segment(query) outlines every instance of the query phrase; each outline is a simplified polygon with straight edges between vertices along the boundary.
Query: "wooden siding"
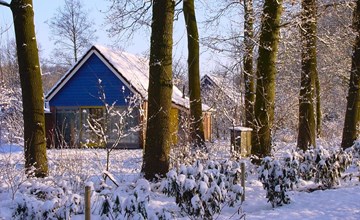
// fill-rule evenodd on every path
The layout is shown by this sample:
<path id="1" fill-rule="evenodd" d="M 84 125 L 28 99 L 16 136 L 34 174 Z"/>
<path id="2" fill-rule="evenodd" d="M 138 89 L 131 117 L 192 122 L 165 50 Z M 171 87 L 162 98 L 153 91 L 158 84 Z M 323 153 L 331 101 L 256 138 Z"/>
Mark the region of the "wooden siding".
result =
<path id="1" fill-rule="evenodd" d="M 115 103 L 120 106 L 126 105 L 125 98 L 132 95 L 131 91 L 127 87 L 100 59 L 96 54 L 92 54 L 89 58 L 72 77 L 50 101 L 49 106 L 100 106 L 104 105 L 100 99 L 101 89 L 99 82 L 101 79 L 101 85 L 106 96 L 106 103 L 111 104 Z"/>
<path id="2" fill-rule="evenodd" d="M 206 141 L 212 141 L 212 126 L 211 121 L 212 123 L 211 117 L 211 113 L 209 112 L 203 112 L 203 123 L 204 133 L 204 137 Z"/>

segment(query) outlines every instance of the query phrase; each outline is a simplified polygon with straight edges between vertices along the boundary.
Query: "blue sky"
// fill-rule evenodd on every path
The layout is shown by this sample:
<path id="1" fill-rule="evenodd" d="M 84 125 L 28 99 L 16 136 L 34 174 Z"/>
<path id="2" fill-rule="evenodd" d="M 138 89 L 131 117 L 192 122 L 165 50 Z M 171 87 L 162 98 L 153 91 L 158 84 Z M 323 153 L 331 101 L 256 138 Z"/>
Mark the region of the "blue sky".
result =
<path id="1" fill-rule="evenodd" d="M 54 48 L 53 42 L 50 39 L 51 35 L 50 32 L 49 27 L 46 23 L 46 21 L 50 20 L 54 15 L 59 7 L 63 7 L 64 0 L 33 0 L 34 14 L 36 34 L 38 43 L 42 52 L 43 56 L 48 57 L 51 53 Z M 96 34 L 98 38 L 97 44 L 98 43 L 105 45 L 111 45 L 112 43 L 111 39 L 109 39 L 106 32 L 106 28 L 104 24 L 105 20 L 105 16 L 103 12 L 107 9 L 108 1 L 90 0 L 82 1 L 82 2 L 86 10 L 89 10 L 89 18 L 93 20 L 96 25 L 95 29 L 97 30 Z M 9 37 L 10 39 L 14 37 L 14 30 L 12 24 L 12 14 L 9 8 L 1 6 L 0 9 L 0 24 L 2 29 L 11 25 L 11 28 L 2 37 L 2 39 Z M 128 46 L 124 49 L 132 53 L 139 54 L 143 53 L 148 47 L 147 41 L 148 43 L 149 36 L 139 36 L 138 38 L 134 38 L 134 42 L 142 42 L 141 44 L 137 43 L 137 44 L 132 43 L 128 44 L 120 45 L 121 46 Z M 10 0 L 5 1 L 10 2 Z"/>
<path id="2" fill-rule="evenodd" d="M 41 55 L 42 58 L 49 58 L 54 48 L 54 43 L 50 39 L 51 36 L 49 28 L 46 22 L 53 17 L 59 7 L 63 7 L 64 0 L 33 0 L 35 20 L 35 26 L 38 44 L 40 45 Z M 90 11 L 89 16 L 96 23 L 96 27 L 98 39 L 97 43 L 107 46 L 113 45 L 113 41 L 107 37 L 105 22 L 105 14 L 103 13 L 107 8 L 110 2 L 103 0 L 82 0 L 85 9 Z M 174 23 L 174 44 L 173 53 L 176 58 L 182 59 L 184 64 L 186 64 L 187 49 L 186 32 L 182 13 Z M 129 52 L 135 54 L 146 54 L 149 49 L 150 31 L 146 35 L 142 30 L 141 34 L 137 34 L 130 42 L 121 42 L 117 45 Z M 0 6 L 0 31 L 7 27 L 11 26 L 7 32 L 0 37 L 0 40 L 4 42 L 5 38 L 14 39 L 14 30 L 12 24 L 12 15 L 10 9 L 6 7 Z M 212 55 L 206 52 L 205 54 L 201 52 L 200 65 L 202 75 L 214 68 L 217 64 L 212 61 Z M 205 48 L 200 46 L 201 51 L 205 51 Z M 199 22 L 199 17 L 199 13 L 197 16 Z M 9 2 L 12 0 L 4 0 Z M 201 36 L 201 30 L 199 30 Z"/>

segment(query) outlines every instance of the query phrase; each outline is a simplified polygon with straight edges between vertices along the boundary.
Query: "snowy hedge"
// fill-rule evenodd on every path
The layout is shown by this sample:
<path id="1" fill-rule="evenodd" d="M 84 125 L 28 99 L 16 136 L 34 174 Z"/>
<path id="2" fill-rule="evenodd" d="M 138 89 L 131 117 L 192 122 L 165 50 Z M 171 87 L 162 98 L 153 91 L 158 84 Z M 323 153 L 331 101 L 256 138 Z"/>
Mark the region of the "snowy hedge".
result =
<path id="1" fill-rule="evenodd" d="M 317 188 L 322 189 L 330 188 L 340 184 L 341 173 L 342 173 L 351 165 L 352 159 L 352 153 L 341 150 L 326 150 L 320 146 L 314 149 L 310 149 L 304 152 L 302 151 L 290 153 L 286 154 L 281 160 L 276 160 L 269 157 L 264 158 L 258 170 L 258 178 L 262 183 L 264 188 L 267 192 L 266 197 L 273 207 L 289 203 L 290 201 L 287 191 L 291 189 L 301 180 L 312 181 L 321 185 Z"/>
<path id="2" fill-rule="evenodd" d="M 234 161 L 230 161 L 226 160 L 221 162 L 215 161 L 208 161 L 203 165 L 200 161 L 196 161 L 193 166 L 189 166 L 181 165 L 179 171 L 173 170 L 168 173 L 166 179 L 161 182 L 160 192 L 161 191 L 169 196 L 174 196 L 176 199 L 176 203 L 181 209 L 183 211 L 189 215 L 198 218 L 210 218 L 216 214 L 221 212 L 222 207 L 226 205 L 231 206 L 239 205 L 243 189 L 240 183 L 240 164 Z"/>

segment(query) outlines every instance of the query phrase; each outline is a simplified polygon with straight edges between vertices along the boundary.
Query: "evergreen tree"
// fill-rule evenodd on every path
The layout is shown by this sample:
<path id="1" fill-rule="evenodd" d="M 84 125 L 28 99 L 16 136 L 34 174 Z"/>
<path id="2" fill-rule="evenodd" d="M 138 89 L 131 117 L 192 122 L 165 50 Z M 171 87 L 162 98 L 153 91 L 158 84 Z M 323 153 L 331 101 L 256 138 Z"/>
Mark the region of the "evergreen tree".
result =
<path id="1" fill-rule="evenodd" d="M 43 177 L 47 175 L 48 169 L 46 150 L 45 123 L 44 110 L 44 101 L 42 84 L 38 52 L 37 44 L 34 25 L 34 16 L 32 0 L 13 0 L 10 4 L 0 1 L 0 4 L 6 6 L 10 7 L 13 15 L 17 48 L 17 53 L 22 94 L 23 109 L 24 129 L 24 140 L 25 162 L 25 166 L 28 170 L 33 166 L 35 169 L 34 174 L 38 177 Z"/>
<path id="2" fill-rule="evenodd" d="M 349 86 L 347 100 L 347 105 L 344 124 L 342 141 L 341 146 L 345 149 L 352 146 L 357 138 L 359 138 L 360 133 L 359 129 L 360 123 L 360 0 L 356 0 L 356 7 L 354 11 L 353 20 L 353 24 L 354 30 L 356 34 L 356 38 L 354 44 L 351 69 L 350 76 Z"/>
<path id="3" fill-rule="evenodd" d="M 255 116 L 255 128 L 252 134 L 252 152 L 258 156 L 270 155 L 272 138 L 271 131 L 273 125 L 274 115 L 275 90 L 276 62 L 279 38 L 280 20 L 282 9 L 282 0 L 265 0 L 263 10 L 261 24 L 259 48 L 259 54 L 257 62 L 257 69 L 256 74 L 257 78 L 256 95 L 254 108 Z"/>
<path id="4" fill-rule="evenodd" d="M 299 119 L 298 136 L 297 147 L 303 150 L 307 150 L 308 146 L 316 146 L 315 139 L 316 134 L 315 130 L 316 130 L 314 110 L 314 97 L 315 81 L 317 77 L 316 46 L 316 0 L 302 0 L 302 25 L 301 31 L 302 45 L 301 82 L 299 102 Z"/>
<path id="5" fill-rule="evenodd" d="M 202 104 L 200 86 L 200 80 L 199 57 L 199 38 L 196 18 L 195 11 L 194 0 L 187 0 L 183 2 L 183 9 L 187 32 L 188 48 L 188 77 L 189 81 L 190 103 L 190 110 L 191 132 L 191 137 L 193 145 L 201 148 L 205 147 L 204 137 L 204 133 L 202 115 Z"/>
<path id="6" fill-rule="evenodd" d="M 172 43 L 174 11 L 175 2 L 171 0 L 153 0 L 152 18 L 151 42 L 150 51 L 150 70 L 148 94 L 148 106 L 147 121 L 146 138 L 145 151 L 143 159 L 142 171 L 147 179 L 153 179 L 158 175 L 163 176 L 169 171 L 169 157 L 171 140 L 170 127 L 170 117 L 172 90 Z"/>

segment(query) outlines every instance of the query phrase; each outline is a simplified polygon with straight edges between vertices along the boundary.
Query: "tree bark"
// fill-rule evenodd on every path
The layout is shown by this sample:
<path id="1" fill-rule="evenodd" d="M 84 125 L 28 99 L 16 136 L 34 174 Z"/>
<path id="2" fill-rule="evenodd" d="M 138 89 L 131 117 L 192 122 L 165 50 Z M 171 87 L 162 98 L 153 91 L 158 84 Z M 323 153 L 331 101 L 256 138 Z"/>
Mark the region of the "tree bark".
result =
<path id="1" fill-rule="evenodd" d="M 38 52 L 34 24 L 34 16 L 32 0 L 13 0 L 10 5 L 13 15 L 17 48 L 19 69 L 22 93 L 24 127 L 24 138 L 25 166 L 29 170 L 33 165 L 35 169 L 35 175 L 38 177 L 43 177 L 47 175 L 48 169 L 46 151 L 45 124 L 44 111 L 44 101 L 42 84 Z"/>
<path id="2" fill-rule="evenodd" d="M 320 91 L 321 91 L 319 78 L 318 73 L 316 70 L 315 83 L 315 90 L 316 108 L 316 136 L 319 138 L 321 136 L 322 128 L 322 119 L 321 102 L 321 96 Z"/>
<path id="3" fill-rule="evenodd" d="M 345 117 L 341 147 L 345 149 L 352 146 L 357 138 L 359 138 L 360 133 L 359 129 L 360 123 L 360 0 L 356 0 L 356 8 L 354 12 L 353 21 L 354 25 L 354 31 L 357 33 L 355 41 L 352 58 L 352 63 L 350 75 L 350 79 L 347 100 L 347 105 Z"/>
<path id="4" fill-rule="evenodd" d="M 255 90 L 254 76 L 253 67 L 253 46 L 254 48 L 253 40 L 254 34 L 253 27 L 254 19 L 253 4 L 252 0 L 244 0 L 244 44 L 245 48 L 243 60 L 244 71 L 245 93 L 245 126 L 247 127 L 254 128 L 254 112 Z"/>
<path id="5" fill-rule="evenodd" d="M 252 152 L 259 157 L 270 155 L 272 138 L 271 131 L 273 125 L 274 115 L 275 89 L 276 63 L 279 39 L 280 19 L 282 11 L 282 0 L 265 0 L 262 17 L 259 47 L 259 56 L 257 62 L 257 72 L 256 70 L 257 79 L 256 96 L 254 109 L 255 115 L 255 126 L 256 126 L 252 135 Z"/>
<path id="6" fill-rule="evenodd" d="M 143 158 L 142 172 L 144 173 L 146 179 L 152 180 L 158 176 L 163 176 L 169 171 L 169 157 L 171 140 L 170 127 L 170 117 L 172 90 L 172 43 L 174 11 L 175 2 L 171 0 L 153 0 L 151 43 L 150 52 L 150 73 L 149 78 L 148 101 L 147 127 L 146 134 L 145 152 Z"/>
<path id="7" fill-rule="evenodd" d="M 199 37 L 196 18 L 195 11 L 194 0 L 187 0 L 183 2 L 183 9 L 187 32 L 188 48 L 188 77 L 189 81 L 190 103 L 191 140 L 194 147 L 205 148 L 204 133 L 202 115 L 202 104 L 200 86 L 200 78 L 199 55 Z"/>
<path id="8" fill-rule="evenodd" d="M 316 146 L 315 138 L 316 136 L 316 128 L 314 110 L 314 93 L 317 75 L 316 46 L 316 0 L 302 0 L 302 26 L 301 30 L 302 46 L 302 57 L 301 80 L 301 84 L 299 102 L 299 121 L 298 136 L 297 147 L 303 150 L 307 150 L 309 146 Z"/>

